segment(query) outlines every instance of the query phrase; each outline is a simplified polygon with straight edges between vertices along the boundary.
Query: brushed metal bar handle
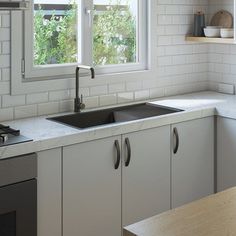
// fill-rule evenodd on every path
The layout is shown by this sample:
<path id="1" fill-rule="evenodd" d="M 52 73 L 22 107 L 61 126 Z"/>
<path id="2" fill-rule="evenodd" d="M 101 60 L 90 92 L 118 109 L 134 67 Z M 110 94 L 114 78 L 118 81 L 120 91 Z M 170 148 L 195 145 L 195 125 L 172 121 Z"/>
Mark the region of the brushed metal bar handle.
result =
<path id="1" fill-rule="evenodd" d="M 129 138 L 125 138 L 125 142 L 127 149 L 127 160 L 125 162 L 125 166 L 128 167 L 130 163 L 131 159 L 131 147 L 130 143 Z"/>
<path id="2" fill-rule="evenodd" d="M 174 135 L 176 139 L 176 144 L 173 150 L 173 152 L 175 155 L 178 151 L 179 147 L 179 138 L 178 129 L 175 127 L 173 130 Z"/>
<path id="3" fill-rule="evenodd" d="M 117 169 L 119 168 L 121 158 L 121 154 L 119 142 L 118 140 L 115 140 L 115 144 L 114 142 L 117 153 L 117 155 L 115 164 L 114 168 Z"/>

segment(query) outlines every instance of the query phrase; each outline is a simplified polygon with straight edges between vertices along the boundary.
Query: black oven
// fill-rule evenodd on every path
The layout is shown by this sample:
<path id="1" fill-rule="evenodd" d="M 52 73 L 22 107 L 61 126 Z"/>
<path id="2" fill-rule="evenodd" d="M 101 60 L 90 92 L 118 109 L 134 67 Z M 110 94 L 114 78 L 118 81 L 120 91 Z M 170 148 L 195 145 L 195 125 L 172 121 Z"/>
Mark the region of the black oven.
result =
<path id="1" fill-rule="evenodd" d="M 0 236 L 37 236 L 37 183 L 36 179 L 37 173 L 37 158 L 35 154 L 31 154 L 29 155 L 21 156 L 8 159 L 0 160 Z"/>

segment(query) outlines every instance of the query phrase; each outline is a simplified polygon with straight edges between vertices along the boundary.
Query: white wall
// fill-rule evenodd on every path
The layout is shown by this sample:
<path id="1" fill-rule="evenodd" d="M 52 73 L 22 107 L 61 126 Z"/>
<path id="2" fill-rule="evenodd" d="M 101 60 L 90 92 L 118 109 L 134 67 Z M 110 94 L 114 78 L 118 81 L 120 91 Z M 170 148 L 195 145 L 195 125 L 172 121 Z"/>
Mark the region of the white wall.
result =
<path id="1" fill-rule="evenodd" d="M 228 83 L 236 85 L 236 45 L 225 45 L 211 44 L 208 49 L 209 53 L 208 58 L 209 68 L 208 77 L 210 88 L 213 90 L 217 90 L 218 84 L 219 83 Z M 211 15 L 217 11 L 223 9 L 228 11 L 232 13 L 233 15 L 234 4 L 233 6 L 234 0 L 223 0 L 225 1 L 217 0 L 209 0 L 209 15 Z"/>
<path id="2" fill-rule="evenodd" d="M 207 12 L 208 0 L 153 0 L 156 4 L 156 9 L 152 9 L 156 16 L 156 21 L 153 29 L 155 36 L 155 43 L 156 47 L 150 50 L 156 51 L 157 65 L 158 71 L 154 79 L 150 80 L 149 78 L 141 79 L 122 79 L 122 77 L 116 81 L 106 81 L 104 84 L 96 85 L 90 80 L 87 84 L 83 84 L 83 92 L 85 96 L 85 102 L 88 108 L 142 100 L 153 98 L 203 90 L 208 88 L 207 76 L 208 68 L 208 46 L 204 44 L 187 43 L 184 36 L 191 31 L 193 20 L 193 13 L 200 10 Z M 74 90 L 68 89 L 51 91 L 45 90 L 45 92 L 37 94 L 27 94 L 15 96 L 10 96 L 10 16 L 8 12 L 2 12 L 0 15 L 0 121 L 9 120 L 40 115 L 69 111 L 73 110 L 73 104 Z"/>

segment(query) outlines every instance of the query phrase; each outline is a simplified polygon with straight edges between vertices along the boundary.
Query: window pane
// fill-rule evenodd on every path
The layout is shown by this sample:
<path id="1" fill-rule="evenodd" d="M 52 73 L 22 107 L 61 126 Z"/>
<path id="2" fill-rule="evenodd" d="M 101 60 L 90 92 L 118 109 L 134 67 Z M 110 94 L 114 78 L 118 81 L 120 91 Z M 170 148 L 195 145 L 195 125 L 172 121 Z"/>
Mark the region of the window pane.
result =
<path id="1" fill-rule="evenodd" d="M 78 55 L 77 28 L 77 0 L 34 0 L 34 64 L 37 65 L 60 64 L 67 63 L 72 63 L 77 62 Z"/>
<path id="2" fill-rule="evenodd" d="M 117 64 L 132 63 L 137 62 L 137 28 L 138 16 L 137 12 L 138 0 L 94 0 L 94 14 L 93 37 L 93 60 L 95 65 L 102 65 Z"/>

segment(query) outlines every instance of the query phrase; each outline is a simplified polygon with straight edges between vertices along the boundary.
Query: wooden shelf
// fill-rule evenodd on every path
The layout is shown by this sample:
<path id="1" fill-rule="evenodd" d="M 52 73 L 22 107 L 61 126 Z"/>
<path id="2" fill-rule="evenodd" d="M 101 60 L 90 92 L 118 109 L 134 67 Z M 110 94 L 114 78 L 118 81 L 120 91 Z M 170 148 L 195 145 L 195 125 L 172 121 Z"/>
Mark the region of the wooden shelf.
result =
<path id="1" fill-rule="evenodd" d="M 186 36 L 186 41 L 197 42 L 208 43 L 212 43 L 227 44 L 234 44 L 236 43 L 234 39 L 232 38 L 212 38 L 202 37 Z"/>

